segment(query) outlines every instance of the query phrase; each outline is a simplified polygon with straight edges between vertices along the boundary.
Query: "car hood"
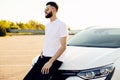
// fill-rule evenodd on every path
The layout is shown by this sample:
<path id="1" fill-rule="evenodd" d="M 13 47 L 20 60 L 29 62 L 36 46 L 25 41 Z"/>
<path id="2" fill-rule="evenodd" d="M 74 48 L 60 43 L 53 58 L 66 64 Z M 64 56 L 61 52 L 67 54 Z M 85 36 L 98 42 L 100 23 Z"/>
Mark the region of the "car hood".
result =
<path id="1" fill-rule="evenodd" d="M 63 63 L 61 67 L 60 68 L 60 69 L 65 70 L 77 70 L 86 69 L 98 67 L 113 63 L 114 63 L 114 62 L 117 58 L 120 52 L 120 49 L 118 48 L 103 48 L 87 47 L 82 47 L 68 46 L 66 50 L 66 53 L 61 56 L 60 59 L 61 61 L 62 59 Z"/>

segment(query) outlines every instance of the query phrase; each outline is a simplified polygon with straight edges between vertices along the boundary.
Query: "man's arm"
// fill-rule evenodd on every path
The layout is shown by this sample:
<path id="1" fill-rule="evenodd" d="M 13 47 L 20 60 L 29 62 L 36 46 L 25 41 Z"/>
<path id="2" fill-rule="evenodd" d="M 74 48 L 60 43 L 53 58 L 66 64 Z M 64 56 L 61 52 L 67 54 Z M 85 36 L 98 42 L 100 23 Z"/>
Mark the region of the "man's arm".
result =
<path id="1" fill-rule="evenodd" d="M 66 48 L 66 41 L 67 37 L 62 37 L 60 41 L 61 42 L 61 46 L 56 53 L 56 54 L 48 61 L 52 63 L 56 60 L 58 59 L 56 58 L 59 58 L 65 50 Z"/>
<path id="2" fill-rule="evenodd" d="M 61 37 L 60 41 L 61 45 L 61 46 L 53 57 L 44 65 L 41 71 L 43 74 L 48 74 L 49 72 L 49 70 L 55 60 L 57 60 L 57 58 L 59 58 L 65 50 L 66 49 L 66 45 L 67 37 Z"/>

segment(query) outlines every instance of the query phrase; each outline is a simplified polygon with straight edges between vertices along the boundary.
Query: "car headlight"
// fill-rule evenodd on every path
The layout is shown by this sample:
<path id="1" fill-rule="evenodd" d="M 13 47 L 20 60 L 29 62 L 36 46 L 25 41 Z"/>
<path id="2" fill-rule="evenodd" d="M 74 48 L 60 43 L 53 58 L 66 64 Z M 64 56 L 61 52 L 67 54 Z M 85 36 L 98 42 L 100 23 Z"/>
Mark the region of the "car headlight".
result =
<path id="1" fill-rule="evenodd" d="M 113 64 L 109 64 L 109 65 L 104 66 L 91 69 L 83 70 L 78 73 L 77 72 L 77 76 L 78 76 L 83 79 L 92 79 L 104 77 L 106 76 L 113 71 L 114 67 Z"/>

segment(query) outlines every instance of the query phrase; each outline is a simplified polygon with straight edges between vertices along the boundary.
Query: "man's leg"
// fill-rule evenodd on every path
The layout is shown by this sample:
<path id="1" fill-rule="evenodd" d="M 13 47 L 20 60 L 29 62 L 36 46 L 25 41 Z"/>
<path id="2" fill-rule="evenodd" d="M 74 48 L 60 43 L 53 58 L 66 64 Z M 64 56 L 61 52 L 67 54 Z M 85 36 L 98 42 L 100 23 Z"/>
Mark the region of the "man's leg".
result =
<path id="1" fill-rule="evenodd" d="M 60 66 L 61 66 L 62 62 L 57 60 L 55 61 L 50 69 L 50 73 L 46 75 L 45 75 L 41 73 L 41 70 L 44 64 L 48 61 L 49 61 L 50 57 L 43 57 L 42 59 L 40 56 L 37 62 L 29 72 L 25 77 L 23 80 L 49 80 L 49 79 L 51 76 L 52 75 L 55 73 L 56 73 L 56 72 Z"/>
<path id="2" fill-rule="evenodd" d="M 37 62 L 28 73 L 23 80 L 47 80 L 46 78 L 48 78 L 47 75 L 43 75 L 43 74 L 41 74 L 41 69 L 45 63 L 49 60 L 44 58 L 44 57 L 43 58 L 39 57 L 38 61 Z M 46 76 L 46 77 L 43 76 Z M 49 75 L 48 75 L 49 76 Z M 45 78 L 45 79 L 44 78 Z"/>
<path id="3" fill-rule="evenodd" d="M 58 74 L 58 70 L 60 66 L 61 66 L 63 62 L 56 60 L 53 64 L 51 68 L 50 69 L 50 75 L 52 75 L 51 79 L 49 80 L 61 80 L 59 79 L 55 76 L 54 75 Z"/>

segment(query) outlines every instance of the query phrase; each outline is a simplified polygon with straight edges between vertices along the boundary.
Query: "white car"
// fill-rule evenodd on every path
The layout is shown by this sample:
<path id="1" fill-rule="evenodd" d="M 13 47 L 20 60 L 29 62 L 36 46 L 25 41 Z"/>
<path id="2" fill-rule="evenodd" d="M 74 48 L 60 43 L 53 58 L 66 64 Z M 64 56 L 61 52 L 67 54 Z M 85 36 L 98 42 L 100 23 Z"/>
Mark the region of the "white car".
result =
<path id="1" fill-rule="evenodd" d="M 66 53 L 62 59 L 64 61 L 62 66 L 59 68 L 59 72 L 53 76 L 56 78 L 53 80 L 120 80 L 120 44 L 120 28 L 110 28 L 106 27 L 108 28 L 92 28 L 86 29 L 81 31 L 75 35 L 70 39 L 68 40 Z M 38 56 L 35 59 L 34 57 L 32 64 L 36 63 Z"/>

